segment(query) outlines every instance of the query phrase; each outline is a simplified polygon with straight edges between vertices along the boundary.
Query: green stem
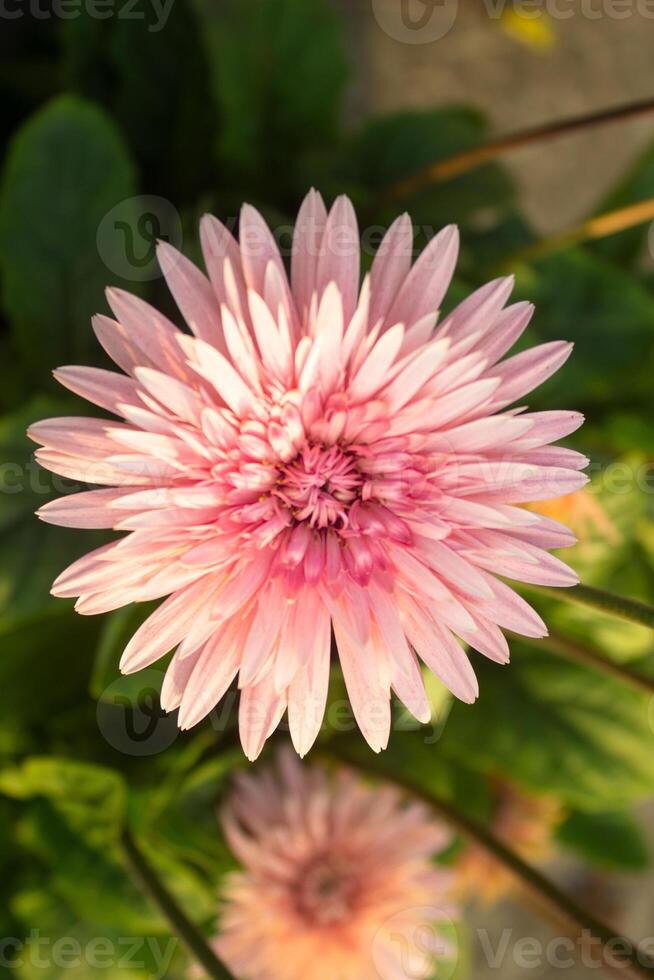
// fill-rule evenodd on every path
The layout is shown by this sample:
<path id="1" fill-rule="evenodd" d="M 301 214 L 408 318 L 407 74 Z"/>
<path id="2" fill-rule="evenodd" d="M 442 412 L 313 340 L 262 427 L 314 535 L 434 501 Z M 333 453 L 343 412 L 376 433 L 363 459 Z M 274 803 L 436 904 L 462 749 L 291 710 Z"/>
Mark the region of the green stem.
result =
<path id="1" fill-rule="evenodd" d="M 545 914 L 555 919 L 578 944 L 581 949 L 592 943 L 601 945 L 603 953 L 602 966 L 606 971 L 624 979 L 634 980 L 645 977 L 651 980 L 654 976 L 654 960 L 634 943 L 617 933 L 585 910 L 538 870 L 527 864 L 488 829 L 469 818 L 450 802 L 414 783 L 409 776 L 382 772 L 373 764 L 359 760 L 341 746 L 336 749 L 333 740 L 326 749 L 325 754 L 346 763 L 375 778 L 389 779 L 410 794 L 421 799 L 439 815 L 481 848 L 511 873 L 519 882 L 522 889 Z"/>
<path id="2" fill-rule="evenodd" d="M 654 629 L 654 607 L 638 600 L 627 598 L 599 588 L 581 584 L 568 588 L 552 588 L 541 586 L 528 586 L 529 590 L 561 600 L 565 600 L 591 607 L 625 620 Z"/>
<path id="3" fill-rule="evenodd" d="M 131 833 L 126 828 L 120 838 L 125 858 L 135 878 L 140 884 L 142 888 L 166 919 L 175 935 L 184 943 L 195 962 L 201 966 L 208 976 L 214 980 L 236 980 L 233 976 L 219 960 L 201 932 L 179 907 L 175 899 L 163 883 L 154 869 L 140 849 Z"/>
<path id="4" fill-rule="evenodd" d="M 654 695 L 654 678 L 646 677 L 623 664 L 609 659 L 606 656 L 578 641 L 554 632 L 550 632 L 549 636 L 541 640 L 519 637 L 521 642 L 541 648 L 549 648 L 555 653 L 609 675 L 639 691 L 643 691 L 649 695 Z"/>

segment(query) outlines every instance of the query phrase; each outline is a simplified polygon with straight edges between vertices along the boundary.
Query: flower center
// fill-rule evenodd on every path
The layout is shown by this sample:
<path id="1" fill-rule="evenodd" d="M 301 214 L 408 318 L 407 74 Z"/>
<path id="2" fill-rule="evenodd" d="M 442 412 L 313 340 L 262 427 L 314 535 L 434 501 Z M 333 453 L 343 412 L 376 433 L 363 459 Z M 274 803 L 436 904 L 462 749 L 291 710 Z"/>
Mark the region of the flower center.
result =
<path id="1" fill-rule="evenodd" d="M 307 445 L 294 459 L 279 468 L 279 479 L 273 493 L 292 513 L 296 521 L 307 521 L 314 528 L 326 528 L 334 525 L 344 527 L 348 524 L 348 512 L 351 506 L 360 496 L 363 479 L 357 468 L 355 457 L 338 446 L 326 448 L 319 445 Z"/>
<path id="2" fill-rule="evenodd" d="M 316 926 L 327 926 L 347 920 L 351 914 L 358 890 L 354 875 L 343 863 L 327 858 L 321 858 L 304 868 L 301 878 L 296 887 L 297 908 L 301 916 L 309 923 Z"/>

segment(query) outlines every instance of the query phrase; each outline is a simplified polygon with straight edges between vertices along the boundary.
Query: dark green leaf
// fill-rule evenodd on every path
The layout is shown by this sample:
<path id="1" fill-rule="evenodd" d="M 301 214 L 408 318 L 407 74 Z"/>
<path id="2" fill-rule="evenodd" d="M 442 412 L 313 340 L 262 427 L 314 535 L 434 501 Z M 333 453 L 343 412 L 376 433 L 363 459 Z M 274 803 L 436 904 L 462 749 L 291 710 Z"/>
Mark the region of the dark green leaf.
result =
<path id="1" fill-rule="evenodd" d="M 394 775 L 404 778 L 408 776 L 412 782 L 426 792 L 456 804 L 461 811 L 479 822 L 485 822 L 491 814 L 492 797 L 485 774 L 474 768 L 477 759 L 471 759 L 470 764 L 451 755 L 428 727 L 411 732 L 393 732 L 388 747 L 384 752 L 376 754 L 359 738 L 353 739 L 343 736 L 333 738 L 328 744 L 328 749 L 334 749 L 340 757 L 371 770 L 378 772 L 379 776 L 392 779 Z M 449 723 L 444 730 L 447 734 Z"/>
<path id="2" fill-rule="evenodd" d="M 87 699 L 88 679 L 98 632 L 98 620 L 76 615 L 62 604 L 61 608 L 47 611 L 22 620 L 0 624 L 0 643 L 2 650 L 0 661 L 0 715 L 4 724 L 11 724 L 15 732 L 23 730 L 25 726 L 48 726 L 51 736 L 59 724 L 64 723 L 67 712 L 77 712 Z"/>
<path id="3" fill-rule="evenodd" d="M 625 176 L 622 177 L 615 188 L 603 199 L 595 210 L 597 215 L 646 200 L 654 196 L 654 146 L 650 146 Z M 594 242 L 591 247 L 597 254 L 624 265 L 633 265 L 641 254 L 647 239 L 654 245 L 654 239 L 651 234 L 651 223 L 647 222 Z"/>
<path id="4" fill-rule="evenodd" d="M 119 123 L 139 164 L 149 194 L 163 194 L 177 207 L 212 186 L 216 179 L 213 151 L 217 128 L 217 115 L 206 95 L 210 85 L 208 67 L 202 55 L 202 39 L 192 12 L 185 0 L 168 0 L 160 5 L 143 0 L 136 0 L 130 6 L 130 16 L 100 20 L 82 10 L 77 18 L 62 22 L 60 26 L 63 66 L 67 87 L 102 104 Z"/>
<path id="5" fill-rule="evenodd" d="M 654 301 L 650 293 L 633 278 L 618 268 L 581 249 L 573 249 L 538 261 L 533 268 L 519 268 L 515 298 L 527 298 L 536 304 L 536 311 L 530 336 L 532 343 L 535 331 L 545 341 L 565 339 L 576 342 L 572 363 L 549 382 L 543 394 L 538 393 L 529 403 L 593 409 L 593 418 L 597 421 L 598 413 L 615 406 L 615 391 L 620 390 L 624 405 L 641 398 L 651 405 L 652 390 L 651 379 L 654 368 Z"/>
<path id="6" fill-rule="evenodd" d="M 336 16 L 324 0 L 257 0 L 249 5 L 246 17 L 238 0 L 219 5 L 203 0 L 194 0 L 213 75 L 213 92 L 221 123 L 219 146 L 220 158 L 242 179 L 243 171 L 264 187 L 274 180 L 279 201 L 280 188 L 288 188 L 296 171 L 298 154 L 334 139 L 340 112 L 340 97 L 346 76 L 342 32 Z"/>
<path id="7" fill-rule="evenodd" d="M 609 810 L 618 798 L 624 806 L 650 795 L 654 788 L 654 756 L 650 698 L 601 674 L 563 659 L 548 650 L 527 649 L 513 641 L 511 665 L 501 667 L 476 657 L 476 668 L 480 681 L 480 698 L 474 706 L 455 704 L 439 745 L 439 751 L 466 764 L 503 775 L 536 792 L 553 794 L 569 805 L 584 810 Z"/>
<path id="8" fill-rule="evenodd" d="M 135 195 L 134 170 L 127 150 L 111 120 L 96 106 L 71 96 L 58 97 L 32 117 L 15 136 L 7 159 L 0 191 L 0 264 L 3 282 L 3 305 L 12 327 L 15 344 L 23 360 L 38 375 L 61 363 L 87 360 L 97 349 L 90 326 L 89 318 L 103 306 L 102 291 L 121 257 L 115 253 L 121 242 L 110 238 L 103 242 L 101 259 L 96 238 L 101 221 L 116 204 Z"/>
<path id="9" fill-rule="evenodd" d="M 590 813 L 572 812 L 558 829 L 556 835 L 561 843 L 595 865 L 615 870 L 637 871 L 645 869 L 651 863 L 647 840 L 643 828 L 631 813 L 620 811 L 599 813 Z"/>
<path id="10" fill-rule="evenodd" d="M 131 679 L 133 691 L 138 691 L 142 685 L 138 674 L 125 676 L 120 674 L 118 664 L 123 651 L 129 640 L 143 622 L 155 607 L 155 603 L 140 603 L 124 607 L 104 619 L 101 633 L 94 661 L 90 685 L 90 694 L 97 699 L 101 699 L 110 686 L 113 693 L 116 691 L 115 682 L 121 679 L 128 685 Z M 128 693 L 129 689 L 126 685 L 125 692 Z"/>
<path id="11" fill-rule="evenodd" d="M 75 531 L 42 523 L 35 515 L 35 511 L 53 497 L 74 489 L 84 489 L 45 471 L 33 459 L 34 443 L 26 436 L 26 429 L 34 421 L 52 416 L 72 414 L 69 402 L 38 397 L 16 412 L 0 419 L 0 571 L 0 618 L 22 621 L 36 612 L 40 613 L 51 607 L 63 612 L 62 600 L 55 600 L 49 595 L 53 580 L 68 563 L 101 543 L 101 533 Z"/>
<path id="12" fill-rule="evenodd" d="M 365 124 L 346 147 L 341 166 L 345 179 L 368 188 L 374 214 L 385 221 L 404 208 L 408 209 L 415 223 L 423 225 L 421 242 L 447 223 L 465 223 L 483 208 L 486 227 L 499 221 L 513 197 L 512 184 L 505 172 L 497 165 L 486 165 L 472 172 L 442 183 L 436 183 L 408 197 L 390 201 L 382 207 L 383 195 L 393 185 L 412 176 L 428 165 L 478 146 L 486 136 L 487 128 L 482 114 L 468 108 L 457 107 L 439 109 L 406 111 L 373 119 Z"/>

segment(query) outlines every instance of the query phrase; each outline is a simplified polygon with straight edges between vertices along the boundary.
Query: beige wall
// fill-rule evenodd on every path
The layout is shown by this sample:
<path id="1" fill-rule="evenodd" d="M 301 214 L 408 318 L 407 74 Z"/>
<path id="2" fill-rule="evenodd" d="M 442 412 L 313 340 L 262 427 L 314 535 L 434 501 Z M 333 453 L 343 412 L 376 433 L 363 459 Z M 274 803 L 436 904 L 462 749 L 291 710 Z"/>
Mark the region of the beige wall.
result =
<path id="1" fill-rule="evenodd" d="M 508 36 L 500 19 L 488 15 L 502 0 L 457 0 L 443 0 L 440 26 L 433 19 L 423 32 L 451 27 L 443 37 L 424 43 L 407 43 L 396 38 L 404 29 L 396 13 L 402 0 L 340 0 L 351 16 L 353 52 L 358 76 L 353 97 L 354 112 L 361 113 L 466 101 L 486 111 L 495 134 L 505 134 L 527 127 L 654 95 L 654 0 L 546 0 L 550 10 L 573 14 L 568 19 L 546 18 L 546 28 L 552 35 L 551 48 L 535 48 Z M 563 228 L 588 212 L 648 142 L 654 142 L 654 117 L 607 126 L 512 154 L 507 160 L 521 186 L 527 211 L 543 231 Z M 408 0 L 415 14 L 426 11 L 423 0 Z M 420 37 L 419 30 L 407 36 Z"/>

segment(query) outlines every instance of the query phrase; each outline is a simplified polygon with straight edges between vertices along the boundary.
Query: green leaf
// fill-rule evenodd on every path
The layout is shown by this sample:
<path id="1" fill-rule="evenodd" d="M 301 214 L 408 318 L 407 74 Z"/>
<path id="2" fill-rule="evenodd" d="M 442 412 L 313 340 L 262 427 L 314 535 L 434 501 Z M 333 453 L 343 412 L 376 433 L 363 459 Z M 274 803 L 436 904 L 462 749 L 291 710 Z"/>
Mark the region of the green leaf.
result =
<path id="1" fill-rule="evenodd" d="M 649 847 L 643 828 L 631 813 L 623 811 L 595 813 L 572 812 L 557 830 L 556 835 L 559 842 L 595 865 L 613 870 L 639 871 L 648 867 L 650 863 Z"/>
<path id="2" fill-rule="evenodd" d="M 95 619 L 76 615 L 62 603 L 60 609 L 48 610 L 19 621 L 0 623 L 0 717 L 3 725 L 11 726 L 13 735 L 29 726 L 46 727 L 52 738 L 67 721 L 68 715 L 77 715 L 88 701 L 87 690 L 93 650 L 97 642 L 99 624 Z M 97 729 L 92 733 L 97 738 Z"/>
<path id="3" fill-rule="evenodd" d="M 119 773 L 108 768 L 63 758 L 47 757 L 30 757 L 19 767 L 0 772 L 0 793 L 20 799 L 29 799 L 36 796 L 46 797 L 72 830 L 91 847 L 104 845 L 116 839 L 124 823 L 126 812 L 126 788 Z"/>
<path id="4" fill-rule="evenodd" d="M 629 274 L 582 249 L 571 250 L 539 260 L 532 268 L 518 268 L 515 299 L 528 299 L 537 305 L 530 337 L 532 344 L 535 332 L 544 341 L 566 339 L 576 342 L 571 364 L 555 376 L 530 402 L 538 407 L 560 406 L 589 409 L 595 422 L 608 410 L 616 408 L 616 391 L 621 391 L 622 406 L 639 399 L 651 401 L 651 379 L 654 368 L 654 301 L 650 293 Z"/>
<path id="5" fill-rule="evenodd" d="M 90 532 L 77 532 L 44 524 L 35 517 L 34 511 L 53 495 L 53 491 L 64 492 L 71 484 L 43 471 L 32 459 L 33 445 L 24 432 L 33 420 L 54 415 L 70 414 L 67 403 L 39 398 L 13 414 L 0 419 L 0 452 L 3 463 L 0 473 L 0 610 L 0 641 L 3 647 L 0 662 L 0 720 L 15 733 L 26 736 L 28 728 L 48 724 L 51 737 L 74 715 L 83 712 L 87 702 L 86 690 L 100 623 L 99 619 L 79 616 L 72 611 L 71 602 L 55 599 L 49 593 L 54 579 L 67 564 L 101 542 L 103 536 Z"/>
<path id="6" fill-rule="evenodd" d="M 115 277 L 109 270 L 120 257 L 114 254 L 119 240 L 103 242 L 105 265 L 100 256 L 96 238 L 101 221 L 116 204 L 132 197 L 135 190 L 134 169 L 125 145 L 110 119 L 98 107 L 70 95 L 53 100 L 26 122 L 14 138 L 9 151 L 0 189 L 0 266 L 3 282 L 3 305 L 11 325 L 14 342 L 23 360 L 37 376 L 61 363 L 88 360 L 97 349 L 90 326 L 90 317 L 101 308 L 104 285 Z"/>
<path id="7" fill-rule="evenodd" d="M 562 553 L 562 557 L 573 566 L 586 586 L 594 586 L 612 593 L 648 603 L 654 588 L 654 517 L 647 485 L 650 471 L 648 457 L 642 452 L 606 461 L 594 458 L 590 467 L 598 473 L 577 503 L 584 510 L 572 520 L 579 540 L 576 546 Z M 553 633 L 559 633 L 605 653 L 609 658 L 622 662 L 654 653 L 654 634 L 649 627 L 625 620 L 601 609 L 580 603 L 565 601 L 568 595 L 552 592 L 548 597 L 538 595 L 538 608 Z M 567 521 L 565 506 L 560 519 Z M 574 503 L 569 514 L 574 514 Z"/>
<path id="8" fill-rule="evenodd" d="M 628 451 L 641 451 L 647 454 L 650 458 L 654 458 L 654 431 L 648 419 L 635 413 L 626 413 L 616 412 L 608 419 L 605 431 L 610 444 L 619 452 Z"/>
<path id="9" fill-rule="evenodd" d="M 439 751 L 468 765 L 507 777 L 535 792 L 554 794 L 569 806 L 584 810 L 600 811 L 613 809 L 617 798 L 626 806 L 650 795 L 654 788 L 654 758 L 649 697 L 588 668 L 567 661 L 549 651 L 526 648 L 512 641 L 512 663 L 504 668 L 475 657 L 475 666 L 480 682 L 480 698 L 474 706 L 455 704 L 439 745 Z"/>
<path id="10" fill-rule="evenodd" d="M 337 17 L 324 0 L 257 0 L 249 5 L 246 18 L 238 0 L 219 5 L 203 0 L 194 0 L 213 75 L 213 93 L 221 124 L 219 146 L 219 156 L 241 181 L 244 173 L 264 186 L 274 179 L 277 192 L 274 199 L 279 200 L 281 188 L 292 186 L 300 152 L 326 145 L 335 138 L 340 111 L 340 98 L 347 75 L 341 27 Z"/>
<path id="11" fill-rule="evenodd" d="M 109 687 L 115 695 L 116 689 L 115 685 L 118 680 L 126 681 L 125 694 L 137 692 L 144 685 L 138 674 L 123 676 L 119 670 L 119 660 L 129 640 L 143 622 L 156 606 L 156 603 L 137 603 L 122 608 L 104 619 L 93 666 L 90 684 L 90 694 L 97 699 L 101 699 Z"/>
<path id="12" fill-rule="evenodd" d="M 406 777 L 408 772 L 412 783 L 428 793 L 454 803 L 463 812 L 481 823 L 489 818 L 492 811 L 492 797 L 486 776 L 483 772 L 475 768 L 476 759 L 464 760 L 451 754 L 443 745 L 445 739 L 431 736 L 427 727 L 413 732 L 393 731 L 388 747 L 383 753 L 375 754 L 361 738 L 352 739 L 344 735 L 333 737 L 327 742 L 327 752 L 333 751 L 339 758 L 379 774 L 380 778 Z"/>
<path id="13" fill-rule="evenodd" d="M 188 960 L 178 939 L 166 934 L 139 933 L 133 924 L 123 928 L 111 927 L 105 922 L 88 918 L 84 921 L 67 909 L 57 895 L 46 896 L 37 890 L 20 894 L 18 899 L 26 933 L 25 944 L 13 977 L 21 980 L 94 980 L 172 980 L 186 980 L 189 972 Z M 51 912 L 54 920 L 51 926 L 44 925 L 44 912 Z M 35 922 L 39 923 L 38 931 L 33 935 L 31 931 Z"/>
<path id="14" fill-rule="evenodd" d="M 218 120 L 207 93 L 210 87 L 209 69 L 205 59 L 198 54 L 202 49 L 202 38 L 190 6 L 185 0 L 153 4 L 146 0 L 135 0 L 130 5 L 130 16 L 99 20 L 83 7 L 76 18 L 62 21 L 59 26 L 63 71 L 67 87 L 103 105 L 118 122 L 136 158 L 149 194 L 161 194 L 179 207 L 184 200 L 196 200 L 198 194 L 213 186 L 216 180 L 213 152 Z"/>
<path id="15" fill-rule="evenodd" d="M 53 416 L 72 414 L 68 401 L 39 397 L 15 412 L 0 419 L 0 549 L 0 624 L 23 620 L 36 612 L 41 613 L 51 608 L 66 609 L 66 604 L 49 596 L 53 580 L 71 561 L 100 544 L 104 536 L 100 533 L 59 528 L 39 521 L 34 512 L 51 498 L 72 489 L 73 484 L 42 469 L 33 459 L 34 444 L 26 435 L 26 428 L 36 420 Z"/>
<path id="16" fill-rule="evenodd" d="M 405 111 L 372 119 L 357 132 L 347 146 L 340 166 L 346 179 L 367 188 L 373 202 L 394 184 L 412 176 L 428 165 L 478 146 L 486 136 L 487 128 L 483 115 L 467 107 L 449 107 L 436 109 Z M 482 208 L 486 213 L 486 226 L 499 219 L 513 198 L 513 186 L 508 176 L 498 165 L 490 164 L 445 182 L 438 182 L 406 198 L 391 201 L 384 208 L 376 207 L 380 218 L 387 220 L 405 206 L 415 222 L 427 226 L 424 230 L 426 239 L 448 222 L 464 223 Z"/>
<path id="17" fill-rule="evenodd" d="M 628 172 L 601 202 L 595 210 L 594 214 L 600 214 L 627 206 L 654 197 L 654 146 L 650 146 Z M 589 246 L 597 254 L 621 264 L 631 266 L 637 261 L 649 236 L 650 241 L 654 242 L 650 235 L 651 223 L 647 222 L 594 242 Z"/>
<path id="18" fill-rule="evenodd" d="M 240 748 L 219 747 L 216 755 L 216 736 L 214 732 L 204 729 L 179 751 L 167 754 L 172 761 L 162 775 L 159 786 L 139 794 L 132 793 L 132 825 L 143 840 L 147 841 L 170 860 L 177 861 L 207 877 L 212 883 L 214 892 L 221 875 L 235 866 L 235 861 L 223 837 L 217 816 L 217 805 L 224 792 L 230 775 L 247 764 Z M 210 752 L 215 753 L 198 764 L 198 760 Z M 135 810 L 139 816 L 134 820 Z"/>
<path id="19" fill-rule="evenodd" d="M 118 847 L 112 842 L 105 842 L 94 848 L 70 821 L 67 814 L 52 800 L 39 795 L 27 804 L 18 826 L 18 842 L 25 853 L 33 855 L 39 862 L 41 869 L 40 879 L 46 878 L 46 890 L 52 894 L 79 919 L 99 923 L 111 928 L 124 930 L 123 935 L 156 935 L 166 931 L 166 926 L 161 917 L 149 904 L 127 874 L 121 863 Z"/>

